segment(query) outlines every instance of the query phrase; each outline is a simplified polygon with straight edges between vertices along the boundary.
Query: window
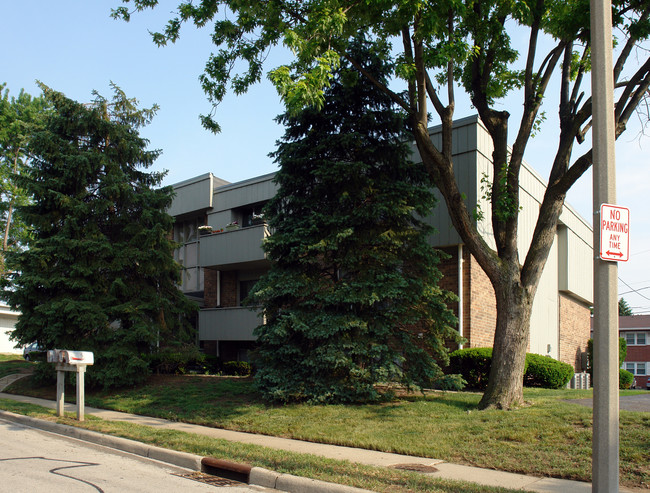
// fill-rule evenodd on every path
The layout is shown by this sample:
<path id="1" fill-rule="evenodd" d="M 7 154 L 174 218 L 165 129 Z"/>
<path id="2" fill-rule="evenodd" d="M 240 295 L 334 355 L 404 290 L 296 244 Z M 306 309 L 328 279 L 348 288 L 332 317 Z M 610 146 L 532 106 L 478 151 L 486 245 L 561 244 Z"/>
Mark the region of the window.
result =
<path id="1" fill-rule="evenodd" d="M 240 305 L 241 307 L 243 302 L 249 294 L 251 292 L 258 280 L 256 279 L 257 280 L 252 280 L 240 281 Z"/>
<path id="2" fill-rule="evenodd" d="M 647 368 L 646 362 L 627 362 L 624 364 L 624 368 L 631 373 L 635 375 L 646 375 L 646 366 Z"/>
<path id="3" fill-rule="evenodd" d="M 624 337 L 628 346 L 637 345 L 646 345 L 646 332 L 635 332 L 629 331 L 624 333 Z"/>

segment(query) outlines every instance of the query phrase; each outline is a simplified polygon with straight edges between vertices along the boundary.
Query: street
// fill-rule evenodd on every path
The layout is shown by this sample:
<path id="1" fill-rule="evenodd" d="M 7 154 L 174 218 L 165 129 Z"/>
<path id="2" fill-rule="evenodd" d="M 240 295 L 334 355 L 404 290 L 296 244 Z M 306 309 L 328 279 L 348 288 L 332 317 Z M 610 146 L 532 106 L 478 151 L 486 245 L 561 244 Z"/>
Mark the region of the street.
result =
<path id="1" fill-rule="evenodd" d="M 180 475 L 197 475 L 194 472 L 111 449 L 86 443 L 81 441 L 22 426 L 18 424 L 0 420 L 0 441 L 3 445 L 0 451 L 0 491 L 24 492 L 64 491 L 68 493 L 115 492 L 161 493 L 174 491 L 193 492 L 214 492 L 215 487 L 227 488 L 227 493 L 258 493 L 266 490 L 262 488 L 210 477 L 206 477 L 212 484 L 190 479 Z"/>

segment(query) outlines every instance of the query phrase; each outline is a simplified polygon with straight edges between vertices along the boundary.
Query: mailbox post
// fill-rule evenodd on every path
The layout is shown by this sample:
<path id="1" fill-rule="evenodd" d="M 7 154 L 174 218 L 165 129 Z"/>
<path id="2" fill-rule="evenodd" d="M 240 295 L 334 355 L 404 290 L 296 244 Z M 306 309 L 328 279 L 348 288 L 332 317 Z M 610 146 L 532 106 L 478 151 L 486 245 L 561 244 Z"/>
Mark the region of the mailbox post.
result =
<path id="1" fill-rule="evenodd" d="M 55 363 L 55 368 L 57 372 L 57 416 L 64 416 L 65 371 L 73 371 L 77 372 L 76 385 L 77 420 L 84 421 L 85 382 L 84 384 L 86 367 L 94 364 L 94 353 L 85 351 L 63 350 L 54 349 L 47 352 L 47 361 L 51 363 Z"/>

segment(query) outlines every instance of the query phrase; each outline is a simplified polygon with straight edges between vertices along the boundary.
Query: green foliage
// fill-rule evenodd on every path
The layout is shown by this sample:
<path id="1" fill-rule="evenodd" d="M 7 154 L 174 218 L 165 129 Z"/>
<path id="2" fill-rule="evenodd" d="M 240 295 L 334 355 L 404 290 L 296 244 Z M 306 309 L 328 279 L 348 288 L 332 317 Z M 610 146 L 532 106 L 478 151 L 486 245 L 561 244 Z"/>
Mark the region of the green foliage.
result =
<path id="1" fill-rule="evenodd" d="M 222 364 L 222 369 L 224 375 L 241 376 L 247 376 L 251 375 L 252 371 L 252 367 L 250 363 L 243 361 L 227 361 Z"/>
<path id="2" fill-rule="evenodd" d="M 618 302 L 618 315 L 621 316 L 630 316 L 634 315 L 632 309 L 624 298 L 621 297 Z"/>
<path id="3" fill-rule="evenodd" d="M 26 251 L 8 254 L 7 264 L 15 274 L 13 287 L 4 293 L 11 306 L 21 313 L 12 337 L 22 345 L 36 341 L 43 347 L 94 351 L 96 364 L 87 373 L 89 385 L 116 386 L 129 385 L 143 380 L 148 373 L 147 355 L 157 346 L 192 340 L 191 331 L 183 316 L 194 309 L 178 289 L 179 266 L 173 259 L 174 245 L 168 237 L 174 220 L 164 211 L 171 204 L 172 188 L 159 188 L 163 174 L 144 172 L 154 161 L 159 152 L 146 150 L 147 141 L 138 135 L 138 128 L 152 119 L 155 108 L 142 110 L 115 85 L 113 100 L 107 100 L 97 94 L 91 105 L 80 104 L 43 85 L 43 99 L 52 108 L 42 129 L 30 137 L 31 166 L 16 180 L 34 201 L 18 209 L 18 215 L 34 230 Z"/>
<path id="4" fill-rule="evenodd" d="M 634 382 L 634 375 L 627 370 L 620 368 L 619 371 L 619 389 L 627 389 L 631 388 Z"/>
<path id="5" fill-rule="evenodd" d="M 207 357 L 199 351 L 195 344 L 187 344 L 185 345 L 178 345 L 166 347 L 149 355 L 148 360 L 149 369 L 154 373 L 171 374 L 184 374 L 196 367 L 202 368 Z"/>
<path id="6" fill-rule="evenodd" d="M 331 81 L 321 111 L 309 108 L 294 116 L 287 113 L 278 119 L 288 127 L 273 156 L 281 167 L 275 178 L 280 189 L 264 210 L 273 232 L 263 246 L 273 263 L 269 273 L 258 282 L 249 301 L 263 306 L 266 324 L 258 327 L 257 382 L 265 398 L 272 401 L 353 402 L 374 400 L 380 396 L 374 386 L 378 382 L 397 382 L 410 386 L 458 385 L 458 381 L 444 376 L 437 363 L 447 361 L 445 342 L 458 340 L 454 316 L 446 306 L 454 298 L 436 285 L 441 276 L 436 266 L 441 255 L 429 246 L 427 239 L 432 230 L 418 218 L 428 214 L 435 203 L 423 168 L 409 163 L 402 116 L 394 111 L 389 97 L 362 81 L 346 62 Z M 361 41 L 356 45 L 365 69 L 381 80 L 387 77 L 386 70 L 376 52 Z"/>
<path id="7" fill-rule="evenodd" d="M 28 194 L 16 182 L 16 176 L 24 173 L 25 169 L 29 162 L 29 156 L 27 146 L 30 136 L 37 130 L 42 128 L 44 118 L 48 111 L 47 102 L 42 98 L 34 98 L 21 90 L 17 97 L 10 97 L 5 84 L 0 84 L 0 229 L 2 236 L 2 253 L 0 257 L 0 275 L 4 276 L 5 270 L 5 252 L 9 250 L 17 251 L 23 248 L 30 234 L 29 228 L 21 219 L 14 214 L 16 208 L 25 205 L 29 202 Z"/>
<path id="8" fill-rule="evenodd" d="M 492 348 L 467 348 L 454 351 L 450 355 L 450 361 L 447 371 L 451 373 L 459 373 L 466 382 L 468 387 L 476 389 L 486 389 L 491 366 L 492 354 Z M 558 389 L 564 387 L 572 377 L 574 372 L 571 366 L 552 358 L 531 353 L 527 353 L 525 362 L 524 383 L 527 387 L 539 387 L 553 389 Z"/>
<path id="9" fill-rule="evenodd" d="M 353 63 L 368 83 L 377 85 L 407 112 L 413 129 L 424 130 L 433 108 L 442 121 L 443 135 L 452 136 L 455 90 L 464 91 L 479 114 L 494 144 L 494 172 L 491 187 L 494 249 L 486 243 L 471 216 L 473 210 L 457 207 L 459 177 L 454 172 L 453 142 L 443 138 L 441 147 L 433 146 L 426 131 L 413 133 L 423 162 L 441 192 L 466 247 L 477 258 L 499 258 L 498 262 L 481 261 L 490 279 L 518 279 L 509 283 L 495 283 L 495 290 L 536 291 L 567 191 L 592 164 L 591 150 L 574 159 L 574 142 L 582 142 L 591 124 L 591 99 L 584 89 L 591 66 L 590 5 L 586 0 L 536 2 L 496 0 L 476 0 L 471 2 L 404 0 L 399 2 L 334 0 L 272 0 L 265 2 L 238 0 L 199 0 L 190 3 L 181 0 L 175 17 L 152 38 L 159 45 L 177 41 L 184 23 L 213 29 L 212 41 L 218 47 L 207 63 L 201 82 L 214 110 L 230 90 L 239 95 L 261 79 L 270 50 L 283 43 L 293 54 L 290 63 L 267 70 L 291 114 L 306 106 L 320 107 L 331 76 L 343 59 Z M 618 47 L 614 73 L 617 90 L 616 128 L 623 130 L 636 109 L 646 103 L 650 86 L 650 66 L 644 45 L 650 36 L 650 5 L 646 1 L 614 0 L 612 4 L 612 26 Z M 517 232 L 520 173 L 528 141 L 539 129 L 541 107 L 550 88 L 557 88 L 559 127 L 547 127 L 558 145 L 548 180 L 554 189 L 544 197 L 528 258 L 518 252 Z M 380 82 L 363 69 L 352 48 L 355 36 L 362 31 L 379 47 L 388 45 L 381 55 L 392 76 Z M 510 386 L 522 375 L 510 375 L 493 384 L 482 405 L 505 408 L 522 397 Z M 159 0 L 123 0 L 126 5 L 114 10 L 113 16 L 127 20 L 133 12 L 157 7 Z M 519 323 L 530 314 L 530 303 L 525 306 L 522 295 L 498 308 L 507 311 L 517 307 L 522 319 L 511 322 L 523 338 L 530 327 Z M 519 128 L 510 124 L 510 114 L 505 108 L 514 92 L 520 99 L 521 116 Z M 498 326 L 495 337 L 508 359 L 516 356 L 507 335 L 506 324 Z M 219 130 L 211 115 L 202 118 L 207 128 Z M 509 149 L 508 134 L 517 136 Z M 509 277 L 516 269 L 523 275 Z M 400 78 L 407 83 L 389 84 Z"/>
<path id="10" fill-rule="evenodd" d="M 456 350 L 450 354 L 450 360 L 448 368 L 448 372 L 454 374 L 460 374 L 466 382 L 467 387 L 475 389 L 484 389 L 487 387 L 491 364 L 492 352 L 492 348 L 467 348 Z"/>
<path id="11" fill-rule="evenodd" d="M 587 346 L 587 356 L 588 360 L 587 371 L 589 374 L 593 376 L 593 339 L 589 338 Z M 627 355 L 627 344 L 625 338 L 619 336 L 619 367 L 622 366 L 625 359 Z"/>
<path id="12" fill-rule="evenodd" d="M 572 377 L 574 373 L 573 367 L 566 363 L 559 361 L 547 356 L 543 356 L 536 354 L 528 353 L 526 356 L 526 368 L 524 380 L 524 385 L 528 387 L 537 387 L 553 389 L 559 389 L 565 387 Z"/>

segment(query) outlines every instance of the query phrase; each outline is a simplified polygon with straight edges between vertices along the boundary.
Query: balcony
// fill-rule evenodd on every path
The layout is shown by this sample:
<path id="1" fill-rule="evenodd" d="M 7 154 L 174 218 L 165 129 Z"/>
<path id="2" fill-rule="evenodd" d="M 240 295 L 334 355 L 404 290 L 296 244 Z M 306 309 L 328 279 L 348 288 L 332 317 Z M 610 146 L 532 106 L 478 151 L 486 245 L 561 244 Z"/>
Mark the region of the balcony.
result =
<path id="1" fill-rule="evenodd" d="M 244 307 L 234 307 L 230 308 L 224 308 L 204 309 L 199 312 L 199 339 L 204 340 L 235 341 L 252 341 L 256 340 L 253 331 L 256 327 L 262 323 L 262 318 L 258 316 L 259 311 Z"/>
<path id="2" fill-rule="evenodd" d="M 225 270 L 237 269 L 245 266 L 250 266 L 250 262 L 266 264 L 266 256 L 262 248 L 262 242 L 269 233 L 266 224 L 261 224 L 248 227 L 206 235 L 200 237 L 200 249 L 199 262 L 201 266 Z"/>

